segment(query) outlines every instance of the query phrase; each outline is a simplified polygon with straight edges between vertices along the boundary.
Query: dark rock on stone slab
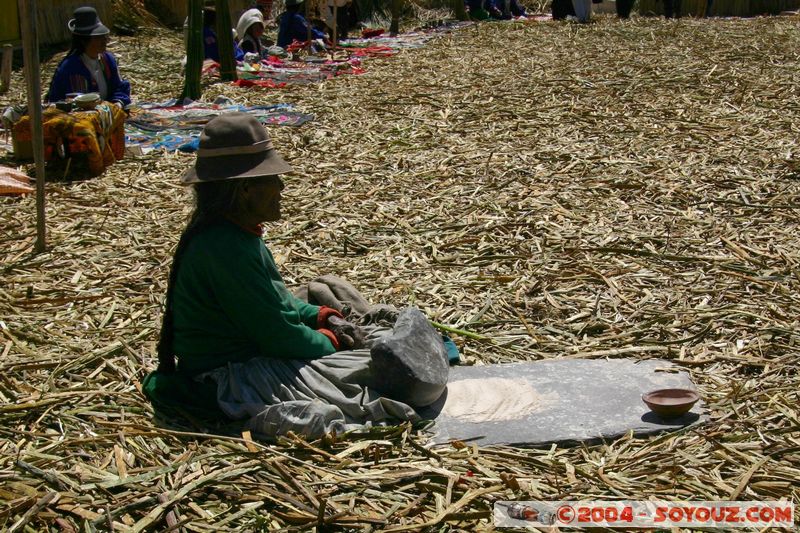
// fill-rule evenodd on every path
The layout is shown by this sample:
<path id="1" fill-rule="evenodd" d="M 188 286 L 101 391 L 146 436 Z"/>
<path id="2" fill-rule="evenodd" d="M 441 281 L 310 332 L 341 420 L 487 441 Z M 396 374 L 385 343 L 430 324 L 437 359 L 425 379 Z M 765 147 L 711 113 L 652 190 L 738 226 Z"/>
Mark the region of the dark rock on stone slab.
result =
<path id="1" fill-rule="evenodd" d="M 407 404 L 413 407 L 423 407 L 434 403 L 446 388 L 449 368 L 446 350 L 441 335 L 434 329 L 420 310 L 412 307 L 400 312 L 391 335 L 380 339 L 371 349 L 371 367 L 372 380 L 371 387 L 390 398 Z"/>

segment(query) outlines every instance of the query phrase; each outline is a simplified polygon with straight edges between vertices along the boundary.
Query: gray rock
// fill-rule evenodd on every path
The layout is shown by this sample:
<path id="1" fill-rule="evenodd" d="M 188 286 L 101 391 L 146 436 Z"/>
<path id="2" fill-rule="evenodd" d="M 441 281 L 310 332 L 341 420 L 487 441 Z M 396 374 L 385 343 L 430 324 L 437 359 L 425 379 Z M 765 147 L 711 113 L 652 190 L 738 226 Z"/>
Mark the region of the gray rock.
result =
<path id="1" fill-rule="evenodd" d="M 594 443 L 617 438 L 631 431 L 637 436 L 677 430 L 690 425 L 706 423 L 709 417 L 701 399 L 690 412 L 677 419 L 662 420 L 643 403 L 641 394 L 661 388 L 695 388 L 687 372 L 668 361 L 653 359 L 647 360 L 623 359 L 564 359 L 492 365 L 453 367 L 446 393 L 433 404 L 419 411 L 423 418 L 435 420 L 432 443 L 441 444 L 454 440 L 474 442 L 482 446 L 499 444 L 516 446 L 547 447 L 553 443 L 569 446 L 578 443 Z M 458 417 L 448 413 L 447 405 L 452 391 L 466 384 L 476 387 L 471 412 Z M 490 382 L 496 385 L 506 379 L 517 390 L 513 398 L 493 399 L 480 394 L 478 384 Z M 514 407 L 524 403 L 525 394 L 536 396 L 538 407 L 526 412 L 514 412 Z M 474 413 L 485 413 L 486 421 L 476 421 Z"/>
<path id="2" fill-rule="evenodd" d="M 371 349 L 371 387 L 378 391 L 383 395 L 414 407 L 422 407 L 432 404 L 439 398 L 446 388 L 449 368 L 446 351 L 440 334 L 434 329 L 420 310 L 412 307 L 400 312 L 391 335 L 380 339 Z"/>

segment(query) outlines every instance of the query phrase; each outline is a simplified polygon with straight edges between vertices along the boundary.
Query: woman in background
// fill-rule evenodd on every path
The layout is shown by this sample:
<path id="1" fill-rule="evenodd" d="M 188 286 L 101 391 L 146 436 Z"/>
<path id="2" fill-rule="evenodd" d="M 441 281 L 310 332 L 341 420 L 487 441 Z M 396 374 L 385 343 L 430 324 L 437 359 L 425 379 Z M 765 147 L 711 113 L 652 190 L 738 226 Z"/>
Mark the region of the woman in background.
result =
<path id="1" fill-rule="evenodd" d="M 215 30 L 216 20 L 216 9 L 212 7 L 205 7 L 203 11 L 203 32 L 204 54 L 205 59 L 210 59 L 217 62 L 220 61 L 218 38 Z M 244 56 L 242 49 L 234 42 L 234 59 L 237 61 L 242 61 Z"/>
<path id="2" fill-rule="evenodd" d="M 74 11 L 73 18 L 68 23 L 68 27 L 72 34 L 72 45 L 66 56 L 59 64 L 51 82 L 46 101 L 53 102 L 64 100 L 68 93 L 99 93 L 102 99 L 115 103 L 122 107 L 128 106 L 131 102 L 130 95 L 130 83 L 120 77 L 117 62 L 113 54 L 106 50 L 110 30 L 101 23 L 95 9 L 91 7 L 79 7 Z"/>
<path id="3" fill-rule="evenodd" d="M 324 33 L 310 26 L 308 22 L 301 13 L 301 9 L 304 4 L 303 0 L 285 0 L 286 10 L 279 16 L 279 25 L 277 45 L 284 48 L 296 41 L 301 42 L 306 42 L 309 38 L 309 27 L 311 40 L 320 40 L 325 41 L 326 37 Z"/>

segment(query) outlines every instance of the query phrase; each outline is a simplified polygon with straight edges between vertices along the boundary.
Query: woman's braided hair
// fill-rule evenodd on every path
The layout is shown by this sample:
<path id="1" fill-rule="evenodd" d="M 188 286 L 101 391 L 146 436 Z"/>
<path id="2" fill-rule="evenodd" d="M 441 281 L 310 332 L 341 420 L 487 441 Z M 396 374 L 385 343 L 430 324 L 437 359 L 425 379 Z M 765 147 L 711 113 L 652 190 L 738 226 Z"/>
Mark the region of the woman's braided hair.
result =
<path id="1" fill-rule="evenodd" d="M 235 214 L 241 207 L 240 197 L 242 189 L 253 178 L 202 182 L 194 185 L 195 207 L 189 221 L 180 238 L 176 248 L 169 276 L 165 307 L 157 350 L 159 362 L 158 371 L 167 373 L 174 372 L 176 368 L 174 349 L 173 298 L 173 291 L 182 257 L 192 238 L 203 230 Z"/>
<path id="2" fill-rule="evenodd" d="M 71 46 L 65 57 L 69 57 L 73 55 L 79 55 L 85 52 L 87 46 L 91 40 L 92 36 L 73 34 L 72 37 Z"/>

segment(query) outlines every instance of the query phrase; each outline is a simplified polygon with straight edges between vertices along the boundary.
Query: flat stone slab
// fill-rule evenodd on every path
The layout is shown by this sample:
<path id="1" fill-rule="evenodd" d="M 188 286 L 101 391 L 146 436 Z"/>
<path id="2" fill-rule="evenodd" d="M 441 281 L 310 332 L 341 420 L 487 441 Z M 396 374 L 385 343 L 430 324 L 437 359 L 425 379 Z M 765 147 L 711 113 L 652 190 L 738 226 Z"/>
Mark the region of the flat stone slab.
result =
<path id="1" fill-rule="evenodd" d="M 637 435 L 653 434 L 702 423 L 708 419 L 702 399 L 695 404 L 690 412 L 676 419 L 663 420 L 644 404 L 641 397 L 645 392 L 665 388 L 695 388 L 687 373 L 668 361 L 623 359 L 603 360 L 564 359 L 482 366 L 456 366 L 451 368 L 447 390 L 436 403 L 418 411 L 425 418 L 433 420 L 431 444 L 440 444 L 455 440 L 474 442 L 482 445 L 501 444 L 536 447 L 557 443 L 566 445 L 619 437 L 632 430 Z"/>

